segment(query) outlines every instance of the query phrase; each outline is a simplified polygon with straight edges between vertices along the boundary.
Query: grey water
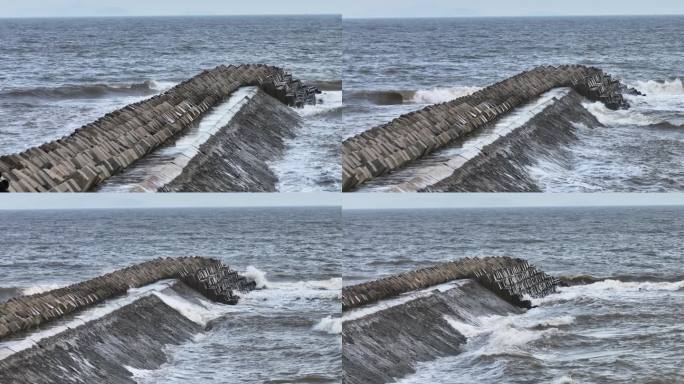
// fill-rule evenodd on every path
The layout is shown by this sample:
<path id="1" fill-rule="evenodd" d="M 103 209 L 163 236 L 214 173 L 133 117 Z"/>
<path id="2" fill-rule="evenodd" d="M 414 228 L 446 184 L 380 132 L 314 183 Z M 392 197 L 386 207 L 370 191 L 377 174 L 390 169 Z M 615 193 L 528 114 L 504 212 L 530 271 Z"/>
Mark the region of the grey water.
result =
<path id="1" fill-rule="evenodd" d="M 612 112 L 596 102 L 585 105 L 606 127 L 585 128 L 578 132 L 579 140 L 567 149 L 570 164 L 538 164 L 531 170 L 544 191 L 559 192 L 632 191 L 677 191 L 683 189 L 681 159 L 684 154 L 684 72 L 684 43 L 680 37 L 684 32 L 684 16 L 644 17 L 621 17 L 562 17 L 403 19 L 344 19 L 344 138 L 349 137 L 411 111 L 459 97 L 539 65 L 581 64 L 599 67 L 646 93 L 645 97 L 627 97 L 632 106 L 631 110 Z"/>
<path id="2" fill-rule="evenodd" d="M 238 271 L 256 279 L 265 289 L 245 294 L 237 306 L 215 306 L 216 316 L 208 330 L 190 342 L 167 348 L 167 363 L 157 370 L 133 372 L 138 383 L 184 383 L 190 380 L 203 383 L 319 382 L 334 383 L 340 380 L 341 339 L 334 323 L 340 312 L 341 264 L 338 256 L 341 232 L 340 211 L 336 208 L 247 208 L 243 209 L 173 209 L 14 211 L 0 211 L 0 230 L 3 234 L 3 256 L 0 260 L 0 301 L 15 295 L 33 293 L 85 280 L 136 263 L 158 257 L 195 255 L 215 257 Z"/>
<path id="3" fill-rule="evenodd" d="M 109 112 L 160 93 L 204 70 L 223 64 L 261 63 L 283 67 L 299 78 L 323 88 L 322 104 L 313 109 L 304 111 L 304 124 L 297 139 L 290 142 L 281 163 L 272 165 L 279 177 L 282 189 L 336 190 L 339 177 L 339 138 L 330 134 L 339 123 L 339 111 L 341 107 L 342 37 L 341 17 L 332 15 L 325 16 L 146 17 L 118 18 L 12 19 L 0 19 L 0 154 L 14 153 L 61 137 Z M 293 158 L 317 160 L 292 168 Z"/>
<path id="4" fill-rule="evenodd" d="M 534 302 L 537 307 L 524 314 L 505 317 L 482 318 L 476 325 L 477 334 L 471 338 L 461 354 L 418 365 L 415 374 L 399 381 L 405 383 L 470 383 L 474 382 L 519 383 L 541 382 L 570 383 L 678 383 L 684 380 L 681 364 L 681 351 L 684 347 L 684 327 L 682 323 L 684 299 L 684 269 L 681 239 L 684 235 L 684 210 L 680 207 L 617 207 L 613 208 L 533 208 L 355 211 L 343 211 L 344 284 L 348 285 L 464 257 L 485 256 L 504 256 L 521 257 L 548 273 L 558 276 L 589 275 L 607 280 L 584 286 L 560 288 L 560 292 Z"/>

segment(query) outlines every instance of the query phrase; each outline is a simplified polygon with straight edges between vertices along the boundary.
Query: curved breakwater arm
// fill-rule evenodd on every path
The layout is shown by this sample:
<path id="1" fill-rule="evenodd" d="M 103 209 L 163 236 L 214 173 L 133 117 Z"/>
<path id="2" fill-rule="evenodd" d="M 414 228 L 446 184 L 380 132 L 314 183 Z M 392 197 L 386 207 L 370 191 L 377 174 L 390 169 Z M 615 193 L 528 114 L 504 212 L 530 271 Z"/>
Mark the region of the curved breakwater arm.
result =
<path id="1" fill-rule="evenodd" d="M 404 115 L 387 123 L 370 129 L 344 141 L 342 146 L 343 168 L 343 191 L 351 191 L 367 181 L 402 168 L 409 163 L 480 130 L 520 106 L 531 101 L 552 89 L 562 87 L 571 87 L 579 94 L 593 101 L 600 101 L 612 110 L 630 108 L 623 96 L 625 92 L 640 94 L 636 90 L 628 88 L 598 68 L 578 65 L 543 66 L 524 72 L 471 94 L 448 102 L 429 106 L 421 110 Z"/>
<path id="2" fill-rule="evenodd" d="M 258 86 L 262 91 L 286 105 L 301 106 L 307 103 L 315 103 L 315 94 L 319 91 L 314 87 L 307 87 L 280 68 L 266 65 L 218 66 L 204 72 L 151 99 L 130 105 L 108 114 L 96 121 L 80 128 L 70 135 L 20 153 L 0 157 L 0 172 L 9 182 L 9 191 L 14 192 L 80 192 L 89 191 L 113 175 L 117 174 L 179 134 L 202 117 L 215 106 L 224 101 L 239 88 L 247 86 Z"/>
<path id="3" fill-rule="evenodd" d="M 236 304 L 239 298 L 233 291 L 248 291 L 255 288 L 255 282 L 239 275 L 216 259 L 197 257 L 172 258 L 157 259 L 129 267 L 83 282 L 65 287 L 33 295 L 17 297 L 0 304 L 0 341 L 5 338 L 40 326 L 75 312 L 83 310 L 113 297 L 125 294 L 131 288 L 137 288 L 165 279 L 178 279 L 211 300 L 227 304 Z"/>
<path id="4" fill-rule="evenodd" d="M 523 312 L 532 305 L 523 296 L 539 297 L 555 292 L 558 280 L 531 266 L 524 260 L 505 257 L 463 259 L 343 288 L 343 305 L 342 330 L 343 346 L 343 382 L 347 384 L 387 383 L 415 372 L 416 364 L 462 353 L 465 344 L 477 331 L 481 318 L 495 318 Z"/>

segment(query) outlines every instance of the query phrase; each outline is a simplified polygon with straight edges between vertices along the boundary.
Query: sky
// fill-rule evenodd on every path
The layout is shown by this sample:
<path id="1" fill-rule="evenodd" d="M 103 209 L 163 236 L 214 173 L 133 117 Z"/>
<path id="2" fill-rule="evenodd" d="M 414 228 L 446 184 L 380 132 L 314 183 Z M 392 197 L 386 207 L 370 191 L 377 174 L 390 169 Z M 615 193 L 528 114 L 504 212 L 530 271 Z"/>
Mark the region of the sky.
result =
<path id="1" fill-rule="evenodd" d="M 510 207 L 605 206 L 684 205 L 684 193 L 664 194 L 533 194 L 517 193 L 476 194 L 377 194 L 349 193 L 345 194 L 325 193 L 286 193 L 264 194 L 260 193 L 246 194 L 235 193 L 223 194 L 213 194 L 6 194 L 0 195 L 0 210 L 71 209 L 189 208 L 216 207 L 273 207 L 316 206 L 343 207 L 343 209 L 382 209 L 449 208 Z"/>
<path id="2" fill-rule="evenodd" d="M 0 0 L 0 17 L 138 16 L 177 15 L 229 15 L 262 14 L 341 14 L 347 18 L 390 17 L 450 17 L 493 16 L 533 16 L 642 14 L 684 14 L 684 0 L 654 0 L 650 1 L 636 0 L 576 0 L 570 1 L 548 0 L 490 0 L 478 1 L 446 0 L 295 0 L 291 1 L 273 0 L 252 0 L 246 1 L 224 0 L 63 0 Z"/>
<path id="3" fill-rule="evenodd" d="M 201 194 L 192 194 L 3 194 L 0 198 L 0 210 L 70 209 L 124 209 L 147 208 L 191 208 L 214 207 L 281 207 L 304 206 L 339 206 L 339 198 L 338 194 L 328 193 L 296 194 L 292 193 L 243 193 L 215 193 Z"/>
<path id="4" fill-rule="evenodd" d="M 429 194 L 381 194 L 349 193 L 343 195 L 343 209 L 418 209 L 441 208 L 461 208 L 534 207 L 613 206 L 652 206 L 671 205 L 684 206 L 684 193 L 664 194 L 612 193 L 547 193 L 543 194 L 533 193 L 517 193 L 451 194 L 447 193 Z"/>

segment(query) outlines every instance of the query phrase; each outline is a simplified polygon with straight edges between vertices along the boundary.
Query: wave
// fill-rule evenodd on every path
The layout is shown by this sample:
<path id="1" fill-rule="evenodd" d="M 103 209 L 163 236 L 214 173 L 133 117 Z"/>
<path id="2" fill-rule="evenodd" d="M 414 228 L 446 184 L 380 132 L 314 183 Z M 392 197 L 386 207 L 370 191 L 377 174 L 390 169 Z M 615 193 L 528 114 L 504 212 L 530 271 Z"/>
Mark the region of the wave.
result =
<path id="1" fill-rule="evenodd" d="M 535 299 L 531 299 L 533 305 L 538 306 L 544 303 L 551 303 L 569 301 L 588 298 L 591 299 L 603 299 L 612 301 L 621 296 L 638 297 L 644 299 L 648 299 L 643 295 L 660 295 L 664 292 L 675 292 L 684 290 L 684 280 L 676 281 L 633 281 L 629 282 L 617 280 L 607 279 L 584 285 L 577 285 L 566 287 L 560 287 L 558 293 L 549 295 L 543 298 Z"/>
<path id="2" fill-rule="evenodd" d="M 466 354 L 477 356 L 492 356 L 505 354 L 514 355 L 525 353 L 520 347 L 549 335 L 559 333 L 558 327 L 572 324 L 576 319 L 571 316 L 564 316 L 549 318 L 528 318 L 524 315 L 520 316 L 515 315 L 505 316 L 494 315 L 471 318 L 464 321 L 445 316 L 445 319 L 451 327 L 466 337 L 469 348 Z"/>
<path id="3" fill-rule="evenodd" d="M 115 95 L 118 96 L 147 96 L 159 93 L 168 90 L 176 84 L 169 82 L 160 82 L 153 80 L 148 80 L 141 83 L 125 84 L 95 84 L 73 85 L 64 85 L 56 87 L 43 87 L 20 89 L 13 89 L 0 92 L 0 98 L 12 99 L 23 98 L 60 100 L 77 99 L 86 99 L 103 98 Z"/>
<path id="4" fill-rule="evenodd" d="M 610 110 L 601 102 L 585 102 L 581 104 L 602 124 L 608 126 L 623 126 L 627 125 L 646 126 L 656 126 L 665 122 L 663 120 L 648 116 L 638 112 L 634 109 L 624 110 Z"/>
<path id="5" fill-rule="evenodd" d="M 446 102 L 461 97 L 469 95 L 481 89 L 478 87 L 473 87 L 466 86 L 462 87 L 438 87 L 426 90 L 417 90 L 411 99 L 411 102 L 422 104 L 432 104 Z"/>
<path id="6" fill-rule="evenodd" d="M 310 81 L 304 81 L 304 84 L 316 87 L 323 91 L 342 91 L 343 87 L 342 80 L 314 80 Z"/>
<path id="7" fill-rule="evenodd" d="M 322 332 L 330 334 L 341 334 L 342 330 L 342 317 L 333 317 L 330 315 L 321 320 L 313 326 L 313 330 Z"/>
<path id="8" fill-rule="evenodd" d="M 667 81 L 656 81 L 652 80 L 644 81 L 636 81 L 633 86 L 636 88 L 647 96 L 652 95 L 680 95 L 684 94 L 684 82 L 679 78 Z"/>
<path id="9" fill-rule="evenodd" d="M 246 268 L 246 270 L 242 275 L 255 281 L 257 289 L 267 288 L 270 284 L 266 277 L 266 272 L 259 269 L 251 265 Z"/>
<path id="10" fill-rule="evenodd" d="M 675 283 L 684 280 L 684 275 L 667 276 L 647 275 L 618 275 L 606 277 L 598 277 L 590 275 L 568 275 L 559 277 L 562 283 L 572 286 L 573 285 L 586 285 L 608 280 L 615 280 L 623 282 L 642 282 L 646 283 L 650 282 L 655 283 L 666 282 Z"/>
<path id="11" fill-rule="evenodd" d="M 421 104 L 433 104 L 445 102 L 464 96 L 470 95 L 481 88 L 466 86 L 459 86 L 457 87 L 435 87 L 430 89 L 414 90 L 397 90 L 375 91 L 357 91 L 345 92 L 344 99 L 360 101 L 377 105 Z"/>
<path id="12" fill-rule="evenodd" d="M 302 108 L 297 109 L 297 112 L 302 116 L 332 116 L 330 117 L 340 116 L 343 108 L 343 96 L 342 91 L 323 91 L 323 93 L 317 96 L 317 105 L 306 105 Z"/>

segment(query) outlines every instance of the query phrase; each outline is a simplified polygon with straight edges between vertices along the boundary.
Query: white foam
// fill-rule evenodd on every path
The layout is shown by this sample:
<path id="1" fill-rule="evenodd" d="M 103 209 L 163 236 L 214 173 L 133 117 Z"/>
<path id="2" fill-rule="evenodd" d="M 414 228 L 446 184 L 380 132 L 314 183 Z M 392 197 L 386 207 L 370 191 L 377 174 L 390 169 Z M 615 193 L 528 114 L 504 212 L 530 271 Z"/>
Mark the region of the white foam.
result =
<path id="1" fill-rule="evenodd" d="M 571 376 L 567 375 L 564 375 L 560 377 L 554 379 L 552 383 L 555 384 L 573 384 L 577 383 Z"/>
<path id="2" fill-rule="evenodd" d="M 653 95 L 684 95 L 684 84 L 680 78 L 676 78 L 676 79 L 668 81 L 655 81 L 651 80 L 645 81 L 636 81 L 634 85 L 635 88 L 648 96 Z"/>
<path id="3" fill-rule="evenodd" d="M 663 292 L 672 292 L 684 290 L 684 281 L 670 282 L 624 282 L 617 280 L 606 280 L 586 285 L 580 285 L 568 287 L 560 287 L 558 293 L 550 295 L 540 299 L 534 299 L 532 300 L 535 305 L 539 305 L 543 303 L 574 300 L 580 298 L 590 298 L 609 299 L 618 296 L 633 296 L 634 294 L 641 299 L 645 298 L 644 293 L 651 293 L 659 295 Z"/>
<path id="4" fill-rule="evenodd" d="M 330 334 L 341 334 L 342 330 L 342 317 L 333 317 L 330 315 L 321 320 L 313 326 L 313 330 L 323 332 Z"/>
<path id="5" fill-rule="evenodd" d="M 51 284 L 47 285 L 38 285 L 29 287 L 22 289 L 22 294 L 26 296 L 37 294 L 41 293 L 60 288 L 62 287 L 62 285 L 54 284 Z"/>
<path id="6" fill-rule="evenodd" d="M 445 317 L 450 326 L 466 337 L 469 349 L 467 353 L 476 356 L 488 356 L 507 353 L 512 354 L 526 353 L 520 348 L 527 344 L 548 335 L 558 332 L 556 327 L 574 322 L 574 318 L 566 316 L 551 318 L 536 318 L 535 312 L 531 314 L 503 316 L 495 315 L 472 318 L 461 320 L 450 317 Z"/>
<path id="7" fill-rule="evenodd" d="M 406 293 L 394 298 L 385 300 L 358 308 L 352 309 L 343 314 L 343 321 L 355 320 L 375 313 L 396 306 L 424 297 L 432 295 L 434 291 L 444 292 L 460 286 L 469 282 L 471 280 L 465 279 L 461 280 L 458 280 L 417 291 Z"/>
<path id="8" fill-rule="evenodd" d="M 302 116 L 311 116 L 327 112 L 339 108 L 343 106 L 343 91 L 324 91 L 316 97 L 318 101 L 316 105 L 306 105 L 302 108 L 297 109 L 297 112 Z"/>
<path id="9" fill-rule="evenodd" d="M 163 301 L 167 305 L 175 310 L 188 319 L 204 327 L 205 327 L 210 320 L 217 317 L 217 313 L 211 311 L 212 304 L 198 298 L 197 297 L 198 302 L 197 303 L 189 301 L 179 295 L 174 291 L 167 290 L 163 292 L 154 292 L 153 294 Z"/>
<path id="10" fill-rule="evenodd" d="M 258 289 L 268 288 L 269 283 L 266 277 L 266 272 L 259 269 L 251 265 L 246 268 L 246 270 L 242 275 L 255 281 L 257 290 Z"/>
<path id="11" fill-rule="evenodd" d="M 178 84 L 177 82 L 166 81 L 150 80 L 149 83 L 151 89 L 161 92 L 164 92 L 172 88 Z"/>
<path id="12" fill-rule="evenodd" d="M 132 374 L 134 379 L 141 379 L 146 378 L 152 375 L 152 374 L 156 371 L 152 370 L 139 369 L 125 365 L 122 366 Z"/>
<path id="13" fill-rule="evenodd" d="M 256 290 L 250 292 L 244 295 L 242 300 L 236 307 L 241 308 L 242 304 L 246 305 L 255 310 L 261 310 L 270 311 L 274 308 L 283 308 L 301 305 L 303 299 L 320 299 L 329 300 L 341 298 L 342 278 L 332 278 L 327 280 L 296 281 L 298 282 L 277 281 L 273 282 L 267 281 L 266 289 Z"/>
<path id="14" fill-rule="evenodd" d="M 416 91 L 415 93 L 409 101 L 413 103 L 424 104 L 434 104 L 449 101 L 461 97 L 469 95 L 481 89 L 480 87 L 466 86 L 459 86 L 457 87 L 437 87 L 429 89 Z"/>
<path id="15" fill-rule="evenodd" d="M 610 110 L 601 102 L 583 102 L 582 105 L 593 115 L 597 118 L 599 122 L 607 126 L 620 126 L 629 125 L 646 126 L 663 122 L 662 120 L 639 113 L 635 108 L 633 108 L 626 110 Z"/>

